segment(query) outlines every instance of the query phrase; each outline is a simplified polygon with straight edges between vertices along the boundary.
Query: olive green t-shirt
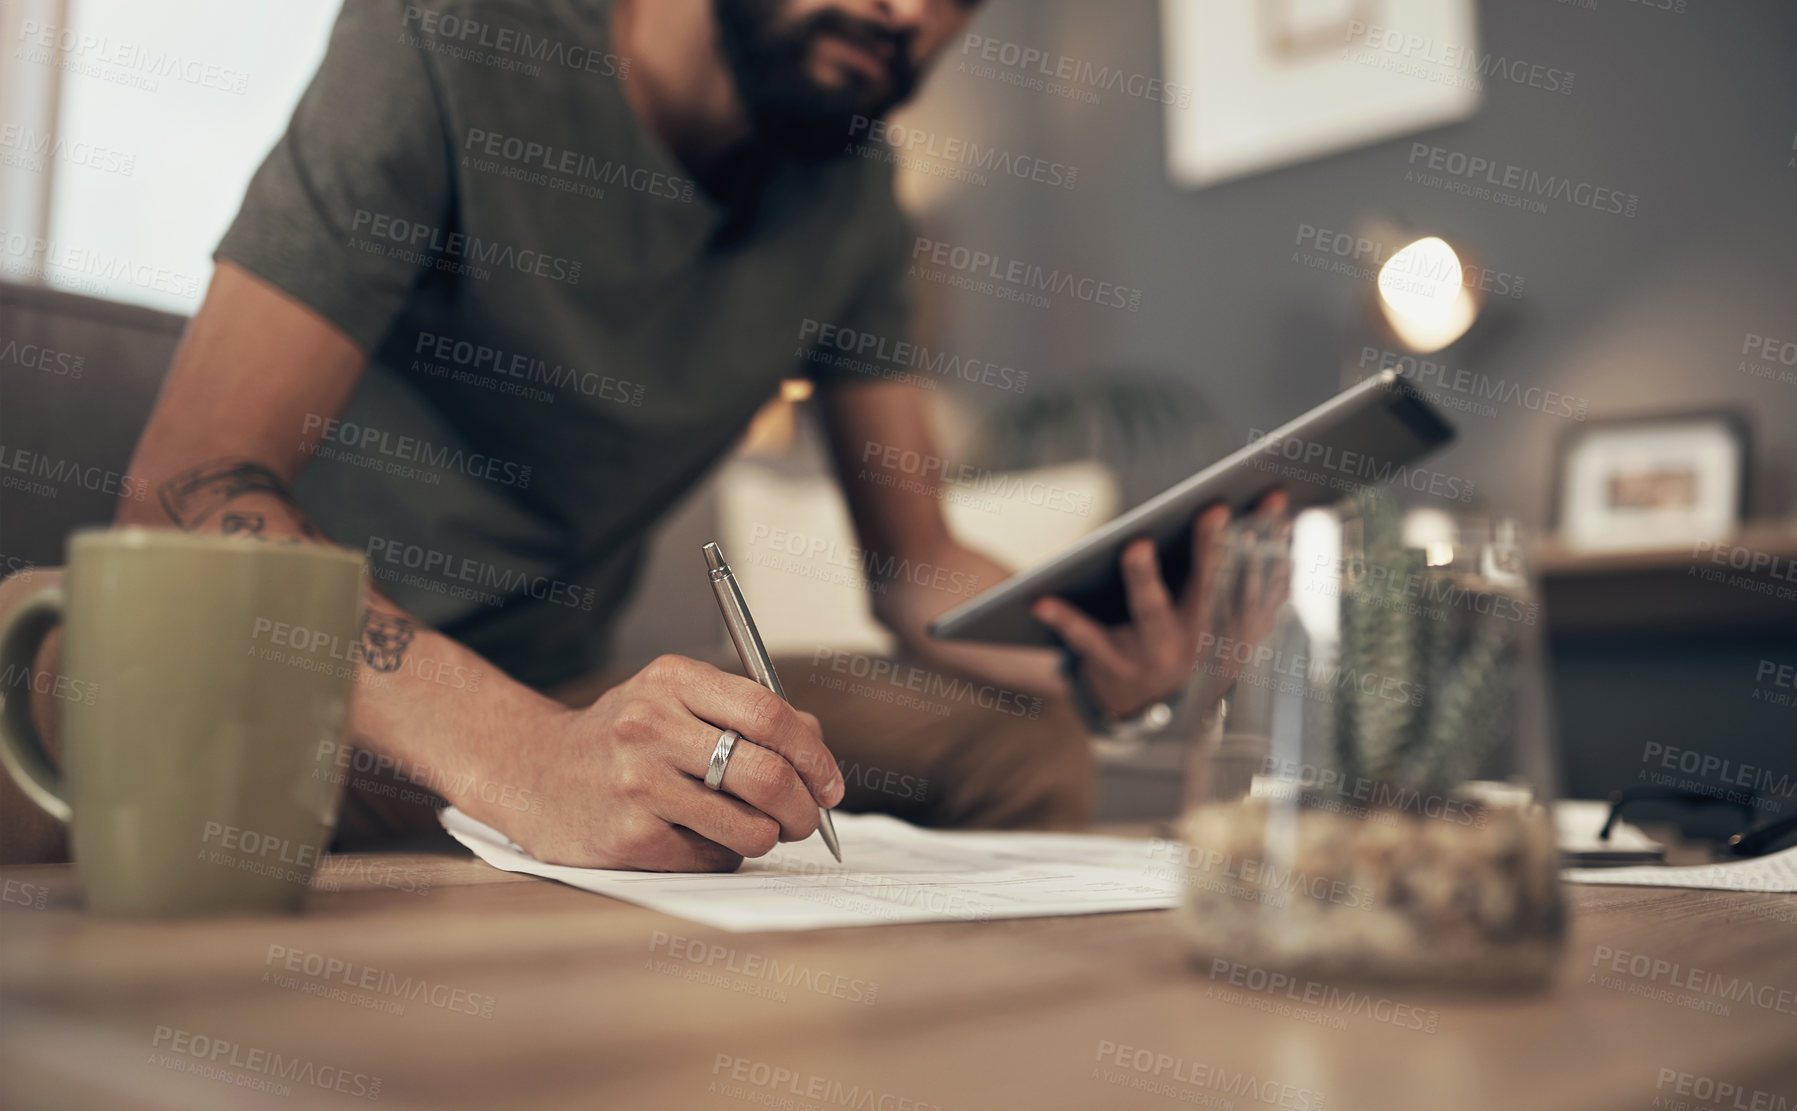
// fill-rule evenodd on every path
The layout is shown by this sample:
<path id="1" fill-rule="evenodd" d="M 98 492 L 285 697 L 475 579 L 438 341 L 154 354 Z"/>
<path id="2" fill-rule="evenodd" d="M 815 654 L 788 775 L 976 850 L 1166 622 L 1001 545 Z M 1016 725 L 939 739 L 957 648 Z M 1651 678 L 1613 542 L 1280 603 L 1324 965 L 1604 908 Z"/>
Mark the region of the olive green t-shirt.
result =
<path id="1" fill-rule="evenodd" d="M 582 673 L 602 662 L 608 622 L 630 588 L 647 528 L 731 446 L 757 408 L 793 373 L 853 375 L 806 356 L 829 327 L 900 342 L 907 324 L 903 280 L 911 238 L 893 200 L 889 167 L 863 158 L 772 166 L 728 204 L 713 200 L 634 113 L 622 92 L 632 68 L 609 47 L 607 0 L 346 0 L 323 62 L 216 251 L 323 315 L 369 354 L 368 370 L 342 414 L 301 414 L 302 430 L 324 434 L 296 484 L 301 504 L 334 541 L 366 552 L 378 587 L 414 615 L 464 642 L 525 682 L 543 685 Z"/>

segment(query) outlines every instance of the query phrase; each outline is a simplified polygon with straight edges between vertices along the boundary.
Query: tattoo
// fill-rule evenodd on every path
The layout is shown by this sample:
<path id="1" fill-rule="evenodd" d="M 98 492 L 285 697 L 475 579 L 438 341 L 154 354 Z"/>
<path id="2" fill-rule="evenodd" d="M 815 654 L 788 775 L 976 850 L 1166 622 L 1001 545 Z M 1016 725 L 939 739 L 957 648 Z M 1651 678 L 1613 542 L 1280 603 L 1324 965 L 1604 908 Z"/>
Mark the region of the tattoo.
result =
<path id="1" fill-rule="evenodd" d="M 162 484 L 158 492 L 161 505 L 170 519 L 185 531 L 192 531 L 227 503 L 247 494 L 266 493 L 289 502 L 294 500 L 284 481 L 270 469 L 252 461 L 227 459 L 212 461 L 182 473 Z"/>
<path id="2" fill-rule="evenodd" d="M 364 660 L 372 670 L 390 673 L 398 670 L 418 628 L 415 622 L 404 616 L 379 612 L 371 608 L 365 611 L 362 629 L 361 649 Z"/>
<path id="3" fill-rule="evenodd" d="M 194 531 L 230 502 L 242 497 L 260 494 L 273 496 L 294 509 L 296 522 L 307 539 L 325 539 L 300 510 L 296 499 L 285 481 L 270 468 L 252 460 L 226 458 L 209 462 L 181 473 L 163 483 L 158 490 L 158 499 L 167 517 L 184 531 Z M 223 522 L 225 534 L 248 530 L 258 536 L 262 534 L 263 515 L 254 513 L 226 514 Z M 252 517 L 255 523 L 254 529 L 245 527 Z"/>
<path id="4" fill-rule="evenodd" d="M 250 512 L 232 511 L 224 514 L 221 520 L 222 530 L 225 535 L 241 534 L 262 539 L 265 522 L 264 514 Z"/>

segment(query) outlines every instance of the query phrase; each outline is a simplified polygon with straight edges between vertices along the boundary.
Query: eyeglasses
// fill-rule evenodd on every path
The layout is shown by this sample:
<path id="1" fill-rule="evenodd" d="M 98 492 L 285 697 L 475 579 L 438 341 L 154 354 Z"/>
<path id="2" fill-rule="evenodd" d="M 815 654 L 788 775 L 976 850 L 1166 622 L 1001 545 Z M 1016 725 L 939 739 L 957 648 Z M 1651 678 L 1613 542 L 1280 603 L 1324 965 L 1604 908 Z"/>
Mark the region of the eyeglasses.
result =
<path id="1" fill-rule="evenodd" d="M 1761 810 L 1759 796 L 1749 791 L 1730 792 L 1736 797 L 1722 798 L 1681 789 L 1649 786 L 1623 788 L 1612 795 L 1608 817 L 1598 835 L 1599 841 L 1607 841 L 1625 806 L 1644 801 L 1676 802 L 1691 805 L 1728 806 L 1741 812 L 1743 829 L 1718 842 L 1717 852 L 1739 858 L 1759 856 L 1778 848 L 1786 839 L 1797 835 L 1797 813 L 1755 824 L 1753 820 Z"/>

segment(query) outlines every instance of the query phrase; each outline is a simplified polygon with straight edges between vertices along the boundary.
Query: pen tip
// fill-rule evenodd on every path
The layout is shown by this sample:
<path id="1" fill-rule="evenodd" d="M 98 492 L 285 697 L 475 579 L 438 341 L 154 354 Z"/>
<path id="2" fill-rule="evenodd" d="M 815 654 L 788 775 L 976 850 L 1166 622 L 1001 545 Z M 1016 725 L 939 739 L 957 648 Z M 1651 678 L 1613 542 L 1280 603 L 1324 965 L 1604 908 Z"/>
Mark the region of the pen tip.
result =
<path id="1" fill-rule="evenodd" d="M 714 571 L 725 569 L 727 564 L 719 547 L 716 542 L 709 542 L 704 545 L 702 550 L 709 570 Z"/>
<path id="2" fill-rule="evenodd" d="M 839 864 L 842 860 L 838 837 L 828 810 L 820 807 L 820 821 L 818 832 L 835 859 Z"/>

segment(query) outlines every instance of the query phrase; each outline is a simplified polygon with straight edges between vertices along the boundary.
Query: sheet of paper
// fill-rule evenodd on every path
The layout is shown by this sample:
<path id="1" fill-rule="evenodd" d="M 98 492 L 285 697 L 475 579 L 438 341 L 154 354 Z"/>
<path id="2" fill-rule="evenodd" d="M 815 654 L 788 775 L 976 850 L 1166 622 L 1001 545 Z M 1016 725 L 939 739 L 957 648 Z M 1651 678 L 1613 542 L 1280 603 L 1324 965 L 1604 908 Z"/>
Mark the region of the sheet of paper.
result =
<path id="1" fill-rule="evenodd" d="M 1178 858 L 1161 843 L 1135 839 L 1043 833 L 947 832 L 921 829 L 889 816 L 833 814 L 847 863 L 837 864 L 819 838 L 783 845 L 732 874 L 636 872 L 542 864 L 494 830 L 450 807 L 439 814 L 446 831 L 488 863 L 504 870 L 535 875 L 729 931 L 786 930 L 929 921 L 965 921 L 1165 909 L 1179 902 Z"/>
<path id="2" fill-rule="evenodd" d="M 1797 846 L 1757 858 L 1696 866 L 1637 866 L 1613 868 L 1563 869 L 1562 876 L 1566 881 L 1601 885 L 1651 886 L 1775 893 L 1797 893 Z"/>
<path id="3" fill-rule="evenodd" d="M 1611 804 L 1602 801 L 1562 799 L 1556 801 L 1553 809 L 1558 847 L 1566 857 L 1583 858 L 1579 863 L 1613 857 L 1642 862 L 1664 858 L 1664 847 L 1637 827 L 1624 821 L 1617 821 L 1608 840 L 1600 840 L 1598 836 L 1610 812 Z"/>

